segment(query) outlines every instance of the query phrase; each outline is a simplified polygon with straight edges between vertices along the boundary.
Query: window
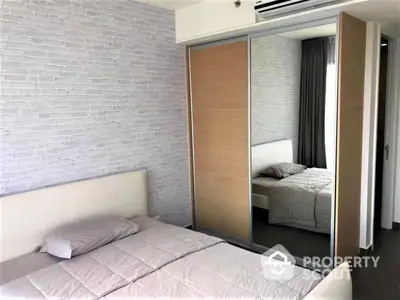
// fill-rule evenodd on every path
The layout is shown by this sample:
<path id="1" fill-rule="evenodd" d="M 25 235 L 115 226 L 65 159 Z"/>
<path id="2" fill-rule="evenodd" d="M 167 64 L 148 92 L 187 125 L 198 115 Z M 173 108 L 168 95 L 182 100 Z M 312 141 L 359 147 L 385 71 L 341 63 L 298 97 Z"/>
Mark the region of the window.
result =
<path id="1" fill-rule="evenodd" d="M 327 65 L 326 87 L 326 91 L 325 114 L 325 148 L 327 168 L 329 170 L 333 170 L 334 166 L 335 158 L 334 158 L 336 139 L 335 140 L 336 114 L 336 66 L 333 62 Z"/>

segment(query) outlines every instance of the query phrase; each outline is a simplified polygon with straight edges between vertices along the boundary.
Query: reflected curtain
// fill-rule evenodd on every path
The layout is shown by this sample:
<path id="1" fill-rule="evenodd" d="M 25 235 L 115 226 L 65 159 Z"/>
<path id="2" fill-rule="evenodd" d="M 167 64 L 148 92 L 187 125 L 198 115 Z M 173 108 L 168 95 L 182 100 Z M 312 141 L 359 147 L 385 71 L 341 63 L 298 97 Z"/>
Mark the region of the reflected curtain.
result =
<path id="1" fill-rule="evenodd" d="M 299 126 L 298 145 L 298 163 L 302 164 L 308 167 L 326 168 L 325 135 L 325 110 L 326 80 L 328 59 L 329 37 L 306 40 L 302 41 L 302 56 L 301 73 L 300 96 Z"/>

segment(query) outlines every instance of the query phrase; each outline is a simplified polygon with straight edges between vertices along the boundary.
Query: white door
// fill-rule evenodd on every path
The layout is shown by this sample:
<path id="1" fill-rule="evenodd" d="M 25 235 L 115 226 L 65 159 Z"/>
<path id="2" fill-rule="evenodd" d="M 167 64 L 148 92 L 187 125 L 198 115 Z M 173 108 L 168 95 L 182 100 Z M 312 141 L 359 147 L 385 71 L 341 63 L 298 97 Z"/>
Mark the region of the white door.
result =
<path id="1" fill-rule="evenodd" d="M 387 87 L 386 115 L 385 134 L 385 147 L 383 171 L 382 215 L 381 226 L 386 229 L 392 229 L 393 221 L 400 222 L 400 202 L 395 200 L 396 182 L 399 182 L 399 178 L 395 178 L 400 176 L 400 170 L 396 170 L 400 157 L 398 153 L 400 149 L 398 146 L 400 130 L 399 131 L 400 89 L 400 40 L 389 40 L 388 80 Z"/>

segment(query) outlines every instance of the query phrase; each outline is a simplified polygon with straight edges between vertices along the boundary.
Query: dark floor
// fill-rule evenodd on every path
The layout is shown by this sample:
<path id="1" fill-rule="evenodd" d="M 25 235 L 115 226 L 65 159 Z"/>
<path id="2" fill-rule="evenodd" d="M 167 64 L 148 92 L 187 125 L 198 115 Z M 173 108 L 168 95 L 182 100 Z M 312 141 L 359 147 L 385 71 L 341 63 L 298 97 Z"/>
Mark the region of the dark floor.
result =
<path id="1" fill-rule="evenodd" d="M 373 267 L 371 262 L 368 267 L 352 270 L 353 288 L 353 300 L 400 300 L 400 230 L 390 230 L 380 229 L 375 231 L 375 244 L 374 249 L 366 256 L 380 257 L 377 268 Z M 268 224 L 268 217 L 260 210 L 254 209 L 253 214 L 253 243 L 268 247 L 272 247 L 278 244 L 282 245 L 293 255 L 298 257 L 311 256 L 320 256 L 318 257 L 330 256 L 330 239 L 329 235 L 315 233 L 299 229 L 288 227 Z"/>
<path id="2" fill-rule="evenodd" d="M 376 238 L 375 243 L 375 248 L 368 256 L 380 256 L 377 269 L 372 267 L 357 269 L 352 272 L 353 286 L 353 300 L 400 300 L 400 231 L 379 229 L 375 234 Z"/>
<path id="3" fill-rule="evenodd" d="M 270 248 L 278 244 L 283 246 L 294 256 L 300 257 L 300 258 L 308 256 L 310 257 L 315 256 L 323 258 L 323 257 L 330 256 L 330 235 L 284 226 L 274 225 L 268 224 L 268 214 L 262 209 L 254 208 L 253 209 L 253 243 Z"/>
<path id="4" fill-rule="evenodd" d="M 380 229 L 375 231 L 375 244 L 374 249 L 366 256 L 380 257 L 377 268 L 374 268 L 371 262 L 368 267 L 352 270 L 353 290 L 353 300 L 400 300 L 400 230 L 390 230 Z M 330 256 L 330 239 L 329 235 L 315 233 L 290 227 L 271 225 L 267 223 L 267 217 L 262 211 L 255 209 L 253 212 L 253 243 L 268 247 L 272 247 L 278 244 L 282 245 L 293 255 L 298 257 L 311 256 L 320 256 L 318 257 Z"/>

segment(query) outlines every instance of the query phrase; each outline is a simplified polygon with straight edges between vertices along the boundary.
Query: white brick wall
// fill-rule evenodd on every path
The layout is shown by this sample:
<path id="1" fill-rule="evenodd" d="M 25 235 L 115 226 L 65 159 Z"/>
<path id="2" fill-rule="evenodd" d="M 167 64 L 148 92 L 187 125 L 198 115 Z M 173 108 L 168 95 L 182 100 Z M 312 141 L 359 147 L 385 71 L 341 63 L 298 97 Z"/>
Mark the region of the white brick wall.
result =
<path id="1" fill-rule="evenodd" d="M 160 214 L 162 219 L 178 224 L 189 224 L 189 198 L 187 125 L 185 96 L 184 47 L 175 45 L 174 12 L 136 2 L 123 0 L 10 0 L 0 0 L 1 8 L 1 136 L 1 182 L 0 194 L 9 194 L 72 181 L 141 168 L 148 169 L 150 205 L 152 215 Z"/>
<path id="2" fill-rule="evenodd" d="M 252 128 L 252 145 L 275 141 L 285 139 L 292 139 L 293 143 L 294 156 L 295 162 L 297 157 L 297 145 L 299 122 L 300 89 L 301 67 L 301 49 L 302 41 L 285 37 L 275 35 L 252 39 L 251 55 L 252 59 L 251 79 L 252 87 L 252 102 L 251 106 Z"/>

